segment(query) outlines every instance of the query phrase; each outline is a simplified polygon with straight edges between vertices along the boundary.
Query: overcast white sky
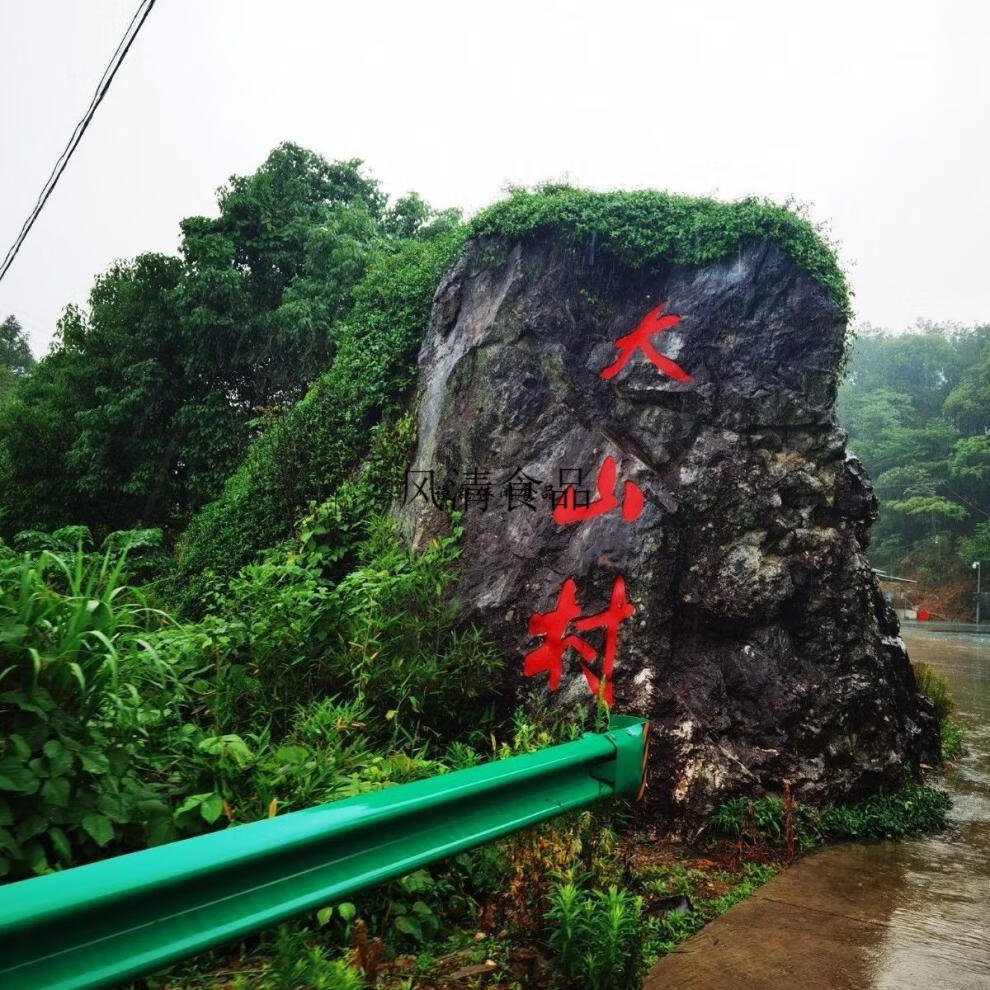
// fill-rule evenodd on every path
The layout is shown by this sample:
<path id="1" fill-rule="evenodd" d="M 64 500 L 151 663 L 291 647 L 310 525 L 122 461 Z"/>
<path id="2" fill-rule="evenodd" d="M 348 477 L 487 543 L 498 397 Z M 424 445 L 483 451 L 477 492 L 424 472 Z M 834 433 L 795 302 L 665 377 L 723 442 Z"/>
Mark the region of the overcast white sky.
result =
<path id="1" fill-rule="evenodd" d="M 921 318 L 990 321 L 990 132 L 988 128 L 990 5 L 979 2 L 697 2 L 419 2 L 271 0 L 158 0 L 62 180 L 0 288 L 0 318 L 12 311 L 28 329 L 35 353 L 46 350 L 59 312 L 68 301 L 83 303 L 94 276 L 115 259 L 148 250 L 175 251 L 180 217 L 215 211 L 214 190 L 232 173 L 251 172 L 280 140 L 293 140 L 332 158 L 362 157 L 391 194 L 416 189 L 434 205 L 477 209 L 499 196 L 504 186 L 562 177 L 593 188 L 653 187 L 733 198 L 752 193 L 811 202 L 814 217 L 829 221 L 851 275 L 858 318 L 895 329 Z M 137 0 L 0 0 L 0 257 L 11 243 L 137 6 Z"/>

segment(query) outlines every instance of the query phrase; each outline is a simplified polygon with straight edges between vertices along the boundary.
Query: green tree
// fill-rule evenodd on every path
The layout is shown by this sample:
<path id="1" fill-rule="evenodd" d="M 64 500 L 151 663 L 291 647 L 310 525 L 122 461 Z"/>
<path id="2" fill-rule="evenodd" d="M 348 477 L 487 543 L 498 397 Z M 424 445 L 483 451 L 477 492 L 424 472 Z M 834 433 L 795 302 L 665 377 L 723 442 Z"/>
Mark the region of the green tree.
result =
<path id="1" fill-rule="evenodd" d="M 990 327 L 921 323 L 904 334 L 892 334 L 866 327 L 852 349 L 848 377 L 840 389 L 838 405 L 839 418 L 849 432 L 850 448 L 861 458 L 874 479 L 881 509 L 870 552 L 875 564 L 897 570 L 915 570 L 944 581 L 970 550 L 990 515 L 990 354 Z"/>
<path id="2" fill-rule="evenodd" d="M 10 370 L 22 374 L 28 373 L 34 362 L 26 336 L 20 323 L 12 313 L 0 325 L 0 363 Z"/>
<path id="3" fill-rule="evenodd" d="M 976 518 L 990 518 L 990 434 L 983 433 L 972 436 L 960 438 L 955 444 L 948 459 L 948 491 L 975 514 Z"/>
<path id="4" fill-rule="evenodd" d="M 959 350 L 953 338 L 932 324 L 923 324 L 914 332 L 892 334 L 869 326 L 861 328 L 853 345 L 849 369 L 849 381 L 861 392 L 872 392 L 882 388 L 910 396 L 914 411 L 924 420 L 941 413 L 944 401 L 958 379 L 963 367 Z"/>
<path id="5" fill-rule="evenodd" d="M 984 346 L 977 363 L 965 370 L 959 382 L 946 397 L 944 405 L 944 414 L 964 433 L 976 433 L 990 430 L 990 340 Z"/>
<path id="6" fill-rule="evenodd" d="M 451 209 L 440 211 L 434 210 L 415 192 L 410 192 L 405 196 L 400 198 L 386 212 L 383 221 L 386 233 L 392 238 L 428 240 L 457 228 L 462 223 L 462 212 L 458 209 Z"/>
<path id="7" fill-rule="evenodd" d="M 355 307 L 338 329 L 339 346 L 329 367 L 304 397 L 251 443 L 239 468 L 227 482 L 221 495 L 195 515 L 182 539 L 184 581 L 195 590 L 197 578 L 210 570 L 228 579 L 262 550 L 289 537 L 309 501 L 323 501 L 343 484 L 368 450 L 376 423 L 400 416 L 414 382 L 416 356 L 427 325 L 435 289 L 464 238 L 461 230 L 426 241 L 405 241 L 394 251 L 383 252 L 355 291 Z M 398 464 L 383 485 L 398 486 Z"/>
<path id="8" fill-rule="evenodd" d="M 234 176 L 218 191 L 218 217 L 183 220 L 180 258 L 151 254 L 116 264 L 96 281 L 86 309 L 66 308 L 52 351 L 0 412 L 0 492 L 3 532 L 78 521 L 103 531 L 146 525 L 175 530 L 218 493 L 243 456 L 247 443 L 303 395 L 336 353 L 335 327 L 351 310 L 353 289 L 389 237 L 385 221 L 386 197 L 355 161 L 331 163 L 295 145 L 283 144 L 250 176 Z M 421 221 L 434 215 L 424 203 Z"/>
<path id="9" fill-rule="evenodd" d="M 960 540 L 959 545 L 959 553 L 963 560 L 967 562 L 981 561 L 985 564 L 990 562 L 990 521 L 986 521 L 975 526 L 971 535 Z"/>
<path id="10" fill-rule="evenodd" d="M 220 213 L 216 219 L 193 217 L 182 222 L 185 274 L 177 301 L 185 334 L 187 372 L 207 373 L 210 387 L 222 390 L 232 405 L 249 417 L 295 402 L 329 361 L 333 351 L 332 327 L 350 308 L 351 291 L 364 272 L 380 237 L 385 198 L 374 181 L 361 175 L 359 160 L 329 163 L 317 155 L 289 143 L 277 147 L 253 176 L 234 176 L 218 193 Z"/>
<path id="11" fill-rule="evenodd" d="M 10 394 L 18 382 L 27 377 L 35 363 L 25 334 L 19 322 L 14 315 L 9 315 L 0 325 L 0 398 Z"/>

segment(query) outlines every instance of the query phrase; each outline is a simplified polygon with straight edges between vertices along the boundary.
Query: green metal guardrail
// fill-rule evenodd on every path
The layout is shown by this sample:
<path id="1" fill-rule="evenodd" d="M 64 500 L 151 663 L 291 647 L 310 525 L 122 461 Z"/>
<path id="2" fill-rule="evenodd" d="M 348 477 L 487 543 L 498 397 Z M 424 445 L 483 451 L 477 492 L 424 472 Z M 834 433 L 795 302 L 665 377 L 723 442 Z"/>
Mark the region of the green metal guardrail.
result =
<path id="1" fill-rule="evenodd" d="M 113 985 L 306 911 L 313 910 L 410 871 L 559 814 L 612 796 L 641 794 L 648 725 L 641 719 L 615 715 L 604 734 L 587 733 L 577 741 L 131 854 L 0 887 L 0 989 L 5 990 L 65 990 Z"/>

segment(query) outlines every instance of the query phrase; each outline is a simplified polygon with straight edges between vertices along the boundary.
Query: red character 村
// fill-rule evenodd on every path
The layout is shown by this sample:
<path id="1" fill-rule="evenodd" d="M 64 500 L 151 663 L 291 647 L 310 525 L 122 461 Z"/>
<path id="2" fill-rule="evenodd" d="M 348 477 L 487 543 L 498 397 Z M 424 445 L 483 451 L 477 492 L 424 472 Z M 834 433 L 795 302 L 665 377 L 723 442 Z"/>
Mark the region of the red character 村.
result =
<path id="1" fill-rule="evenodd" d="M 612 676 L 617 648 L 619 624 L 634 614 L 635 608 L 627 601 L 624 580 L 620 575 L 614 580 L 609 607 L 603 612 L 582 618 L 576 596 L 576 585 L 572 579 L 567 579 L 561 587 L 555 611 L 547 613 L 533 613 L 529 622 L 530 635 L 544 637 L 544 642 L 526 655 L 524 662 L 524 675 L 531 676 L 546 671 L 548 675 L 548 688 L 553 691 L 557 689 L 562 675 L 564 653 L 569 647 L 579 653 L 582 672 L 593 695 L 602 697 L 608 707 L 613 703 Z M 568 626 L 573 622 L 578 632 L 604 627 L 605 635 L 600 679 L 588 666 L 598 655 L 596 650 L 584 640 L 574 635 L 567 635 Z"/>

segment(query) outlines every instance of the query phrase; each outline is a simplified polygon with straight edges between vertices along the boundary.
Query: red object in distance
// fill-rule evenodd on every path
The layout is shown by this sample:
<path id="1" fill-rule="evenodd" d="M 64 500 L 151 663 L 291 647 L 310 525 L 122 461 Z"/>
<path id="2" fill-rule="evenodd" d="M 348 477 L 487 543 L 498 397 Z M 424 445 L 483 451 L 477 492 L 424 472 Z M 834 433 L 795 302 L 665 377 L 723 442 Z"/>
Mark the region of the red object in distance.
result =
<path id="1" fill-rule="evenodd" d="M 560 525 L 566 525 L 603 515 L 615 509 L 619 505 L 615 494 L 616 474 L 616 465 L 613 457 L 607 456 L 600 467 L 596 482 L 598 498 L 589 505 L 577 507 L 573 485 L 568 487 L 560 503 L 553 510 L 554 520 Z M 641 490 L 634 482 L 626 481 L 623 488 L 622 517 L 626 522 L 631 522 L 638 518 L 644 507 L 644 498 Z"/>
<path id="2" fill-rule="evenodd" d="M 642 350 L 647 359 L 664 374 L 678 381 L 688 382 L 693 379 L 675 362 L 656 351 L 651 342 L 652 337 L 671 328 L 680 322 L 680 316 L 673 314 L 662 315 L 666 302 L 662 303 L 648 312 L 634 330 L 614 342 L 620 353 L 615 362 L 600 372 L 600 377 L 607 380 L 615 376 L 626 364 L 637 349 Z"/>
<path id="3" fill-rule="evenodd" d="M 610 708 L 613 702 L 612 676 L 617 648 L 619 624 L 634 614 L 635 608 L 627 601 L 624 580 L 620 575 L 614 581 L 608 610 L 580 619 L 580 607 L 576 598 L 576 583 L 568 578 L 561 587 L 555 611 L 547 613 L 534 613 L 529 620 L 530 635 L 544 637 L 544 642 L 524 657 L 524 676 L 533 676 L 544 671 L 548 673 L 548 687 L 552 692 L 558 688 L 562 674 L 564 653 L 569 647 L 579 653 L 582 672 L 593 695 L 602 698 Z M 588 665 L 598 656 L 597 651 L 584 640 L 576 636 L 566 634 L 571 621 L 579 632 L 604 627 L 605 637 L 600 678 Z"/>

